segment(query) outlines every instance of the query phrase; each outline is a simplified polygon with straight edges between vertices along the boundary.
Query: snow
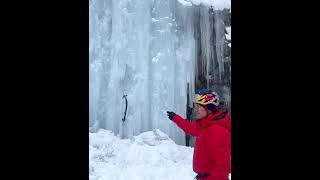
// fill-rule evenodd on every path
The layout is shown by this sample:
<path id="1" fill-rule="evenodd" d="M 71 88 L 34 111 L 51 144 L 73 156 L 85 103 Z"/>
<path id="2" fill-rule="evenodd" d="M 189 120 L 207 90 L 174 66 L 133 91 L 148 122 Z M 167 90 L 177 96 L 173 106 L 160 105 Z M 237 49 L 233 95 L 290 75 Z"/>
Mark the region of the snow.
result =
<path id="1" fill-rule="evenodd" d="M 231 40 L 231 35 L 227 34 L 226 33 L 226 38 L 227 40 Z"/>
<path id="2" fill-rule="evenodd" d="M 192 3 L 188 1 L 184 0 L 178 0 L 178 2 L 185 6 L 192 6 Z"/>
<path id="3" fill-rule="evenodd" d="M 96 133 L 89 133 L 89 180 L 145 180 L 143 179 L 152 180 L 191 180 L 197 175 L 192 170 L 193 148 L 180 145 L 178 145 L 164 133 L 158 129 L 151 131 L 144 132 L 137 136 L 133 136 L 127 139 L 122 139 L 118 136 L 116 136 L 110 131 L 101 129 Z M 231 173 L 228 178 L 231 180 Z"/>
<path id="4" fill-rule="evenodd" d="M 207 6 L 211 6 L 216 10 L 230 9 L 231 11 L 231 0 L 178 0 L 178 2 L 185 6 L 190 6 L 195 5 L 197 6 L 202 5 Z"/>
<path id="5" fill-rule="evenodd" d="M 165 133 L 157 129 L 142 133 L 137 136 L 133 136 L 128 139 L 122 139 L 119 137 L 114 135 L 111 131 L 101 129 L 96 133 L 89 133 L 89 180 L 141 180 L 145 179 L 150 180 L 175 180 L 179 179 L 192 180 L 196 175 L 192 170 L 192 162 L 193 148 L 175 144 Z"/>
<path id="6" fill-rule="evenodd" d="M 226 27 L 227 34 L 226 35 L 226 39 L 229 41 L 231 41 L 231 27 Z M 228 46 L 231 47 L 231 43 L 232 42 L 228 43 Z"/>
<path id="7" fill-rule="evenodd" d="M 152 22 L 158 22 L 160 21 L 154 18 L 150 18 L 152 19 Z"/>
<path id="8" fill-rule="evenodd" d="M 226 27 L 227 35 L 226 33 L 226 38 L 227 40 L 231 40 L 231 27 Z"/>

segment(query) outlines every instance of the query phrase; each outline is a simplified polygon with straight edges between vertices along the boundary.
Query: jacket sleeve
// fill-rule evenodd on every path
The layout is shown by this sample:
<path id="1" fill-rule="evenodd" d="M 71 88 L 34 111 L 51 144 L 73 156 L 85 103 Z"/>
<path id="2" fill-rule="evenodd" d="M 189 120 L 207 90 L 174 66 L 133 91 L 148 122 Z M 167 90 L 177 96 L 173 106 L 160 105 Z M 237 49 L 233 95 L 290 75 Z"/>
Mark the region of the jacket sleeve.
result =
<path id="1" fill-rule="evenodd" d="M 210 175 L 207 179 L 208 180 L 228 180 L 229 174 L 231 170 L 231 134 L 227 130 L 222 127 L 217 127 L 213 129 L 212 130 L 207 140 L 209 148 L 210 154 L 212 154 L 211 158 L 213 162 L 214 166 L 211 170 Z"/>
<path id="2" fill-rule="evenodd" d="M 196 122 L 191 122 L 187 120 L 176 114 L 173 118 L 173 120 L 183 131 L 192 136 L 197 136 L 198 134 L 198 128 Z"/>

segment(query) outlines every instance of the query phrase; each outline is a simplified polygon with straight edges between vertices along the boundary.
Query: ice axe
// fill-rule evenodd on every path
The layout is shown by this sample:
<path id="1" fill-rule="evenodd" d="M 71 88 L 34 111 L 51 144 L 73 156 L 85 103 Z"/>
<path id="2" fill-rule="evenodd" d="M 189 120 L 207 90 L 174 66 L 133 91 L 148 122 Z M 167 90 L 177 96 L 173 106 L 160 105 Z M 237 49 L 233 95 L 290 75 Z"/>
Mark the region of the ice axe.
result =
<path id="1" fill-rule="evenodd" d="M 127 109 L 127 97 L 126 99 L 127 95 L 123 95 L 123 98 L 125 98 L 126 105 L 124 115 L 124 117 L 122 119 L 123 124 L 125 121 Z"/>

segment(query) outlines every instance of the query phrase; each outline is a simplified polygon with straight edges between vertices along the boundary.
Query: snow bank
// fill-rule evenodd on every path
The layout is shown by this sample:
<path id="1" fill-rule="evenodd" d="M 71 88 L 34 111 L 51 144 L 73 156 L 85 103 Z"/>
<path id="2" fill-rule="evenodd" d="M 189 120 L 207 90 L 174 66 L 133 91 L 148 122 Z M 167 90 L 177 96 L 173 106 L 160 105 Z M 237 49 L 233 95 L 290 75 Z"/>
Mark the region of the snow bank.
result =
<path id="1" fill-rule="evenodd" d="M 197 5 L 211 6 L 216 10 L 231 9 L 231 0 L 178 0 L 178 2 L 185 6 L 190 6 L 194 5 L 199 6 Z"/>
<path id="2" fill-rule="evenodd" d="M 129 139 L 121 139 L 110 131 L 104 130 L 100 130 L 96 133 L 89 133 L 89 180 L 145 180 L 174 180 L 181 179 L 190 180 L 194 178 L 196 174 L 192 170 L 192 160 L 193 148 L 175 144 L 168 136 L 159 130 L 157 128 L 156 130 L 143 133 L 137 136 L 134 136 Z"/>
<path id="3" fill-rule="evenodd" d="M 192 180 L 196 175 L 192 170 L 192 166 L 193 148 L 175 144 L 166 134 L 157 129 L 143 133 L 137 136 L 134 136 L 129 139 L 120 139 L 120 137 L 115 135 L 110 131 L 101 129 L 96 133 L 89 133 L 89 180 Z M 231 180 L 231 175 L 228 176 Z"/>

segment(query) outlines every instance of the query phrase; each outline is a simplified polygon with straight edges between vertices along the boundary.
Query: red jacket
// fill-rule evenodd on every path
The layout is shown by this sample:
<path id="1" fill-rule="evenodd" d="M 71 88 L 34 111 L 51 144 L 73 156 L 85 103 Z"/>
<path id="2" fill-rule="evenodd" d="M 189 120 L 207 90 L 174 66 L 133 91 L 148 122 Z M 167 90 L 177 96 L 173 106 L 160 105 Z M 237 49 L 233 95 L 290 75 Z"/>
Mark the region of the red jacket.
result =
<path id="1" fill-rule="evenodd" d="M 229 113 L 220 111 L 215 114 L 212 114 L 205 118 L 192 122 L 184 119 L 178 115 L 173 116 L 173 121 L 182 129 L 188 134 L 196 137 L 194 148 L 193 161 L 193 168 L 194 172 L 198 173 L 210 173 L 209 177 L 205 178 L 205 180 L 227 180 L 231 169 L 231 122 L 230 118 Z"/>

